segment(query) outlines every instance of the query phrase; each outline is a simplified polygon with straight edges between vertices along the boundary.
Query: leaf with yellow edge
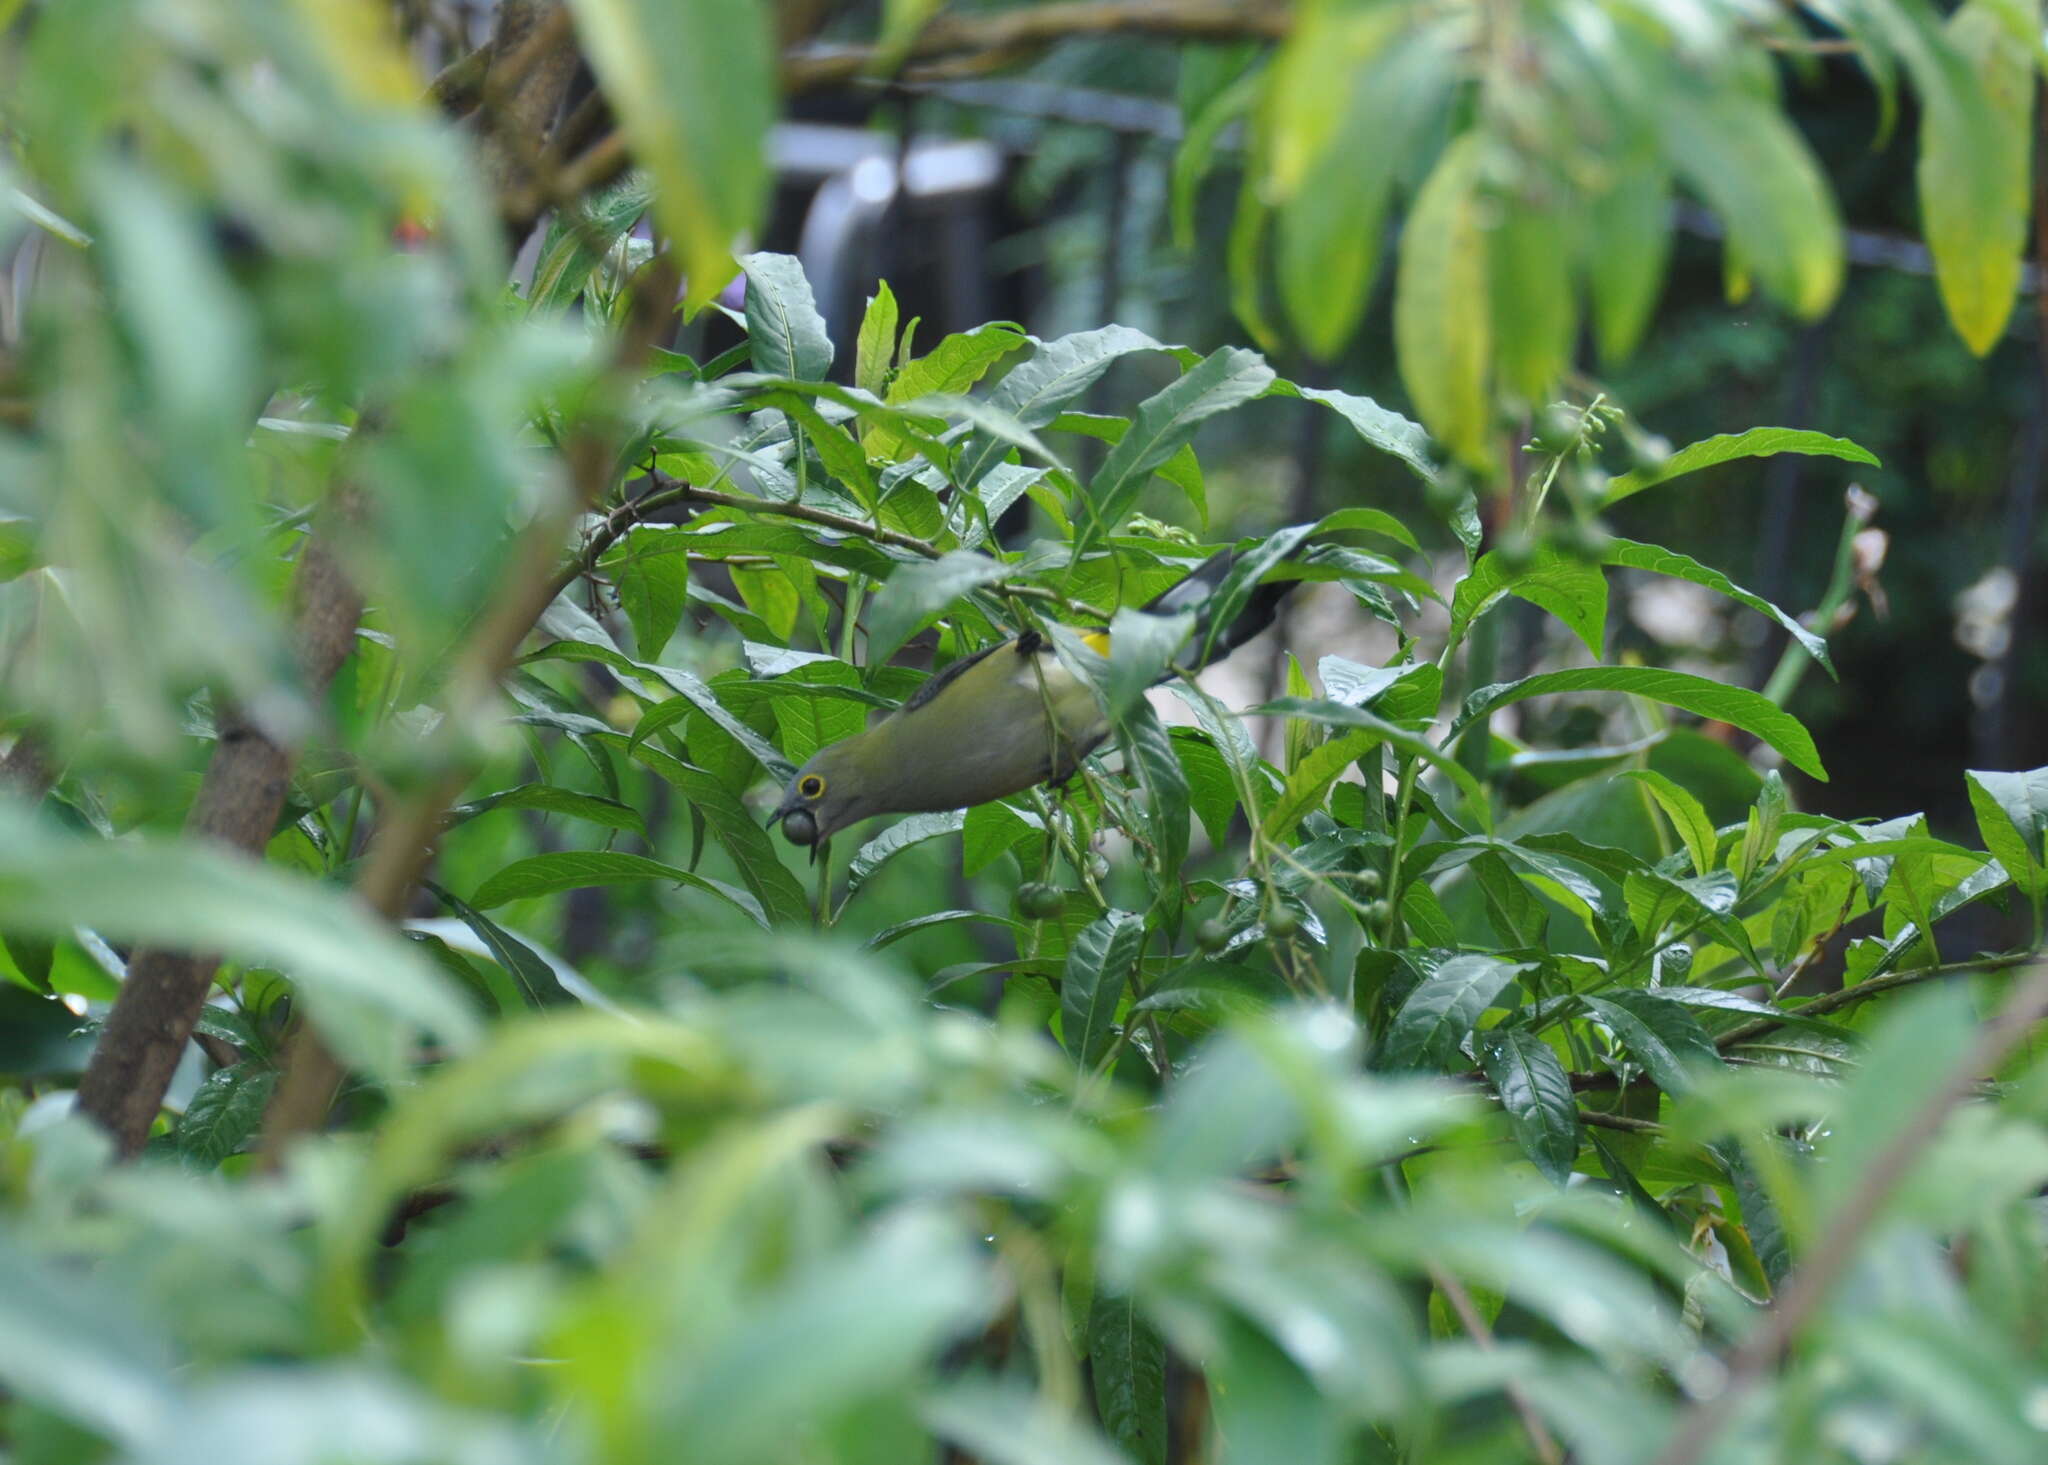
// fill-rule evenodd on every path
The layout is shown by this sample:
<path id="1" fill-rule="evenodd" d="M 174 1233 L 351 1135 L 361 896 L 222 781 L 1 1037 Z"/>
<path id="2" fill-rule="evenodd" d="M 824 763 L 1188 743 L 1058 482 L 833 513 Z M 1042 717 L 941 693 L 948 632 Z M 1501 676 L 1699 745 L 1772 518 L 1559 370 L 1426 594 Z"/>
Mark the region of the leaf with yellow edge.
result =
<path id="1" fill-rule="evenodd" d="M 1483 137 L 1470 131 L 1454 140 L 1445 150 L 1417 198 L 1402 235 L 1394 310 L 1395 338 L 1400 374 L 1424 424 L 1461 461 L 1483 471 L 1492 468 L 1487 380 L 1493 345 L 1489 285 L 1489 241 L 1478 191 Z"/>
<path id="2" fill-rule="evenodd" d="M 1945 32 L 1954 54 L 1918 78 L 1925 105 L 1917 175 L 1923 222 L 1943 303 L 1956 329 L 1974 354 L 1984 356 L 2002 337 L 2018 291 L 2030 214 L 2030 144 L 2033 125 L 2034 59 L 2030 48 L 1987 0 L 1970 0 L 1951 16 Z M 2023 9 L 2037 11 L 2033 0 L 2020 0 Z"/>

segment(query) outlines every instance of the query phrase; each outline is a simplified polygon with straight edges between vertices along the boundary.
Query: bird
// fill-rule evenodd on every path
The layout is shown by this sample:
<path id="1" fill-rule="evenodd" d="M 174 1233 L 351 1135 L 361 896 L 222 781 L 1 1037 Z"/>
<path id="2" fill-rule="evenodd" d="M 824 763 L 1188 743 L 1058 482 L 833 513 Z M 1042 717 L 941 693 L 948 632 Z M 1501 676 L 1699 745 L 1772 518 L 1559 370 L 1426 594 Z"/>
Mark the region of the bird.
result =
<path id="1" fill-rule="evenodd" d="M 1040 783 L 1063 784 L 1112 731 L 1092 690 L 1063 664 L 1042 632 L 1031 629 L 957 660 L 924 683 L 912 697 L 863 732 L 821 748 L 792 775 L 768 824 L 779 824 L 790 843 L 815 848 L 839 830 L 875 815 L 951 811 L 1000 799 Z M 1145 613 L 1167 617 L 1195 611 L 1194 625 L 1181 651 L 1198 659 L 1178 666 L 1193 671 L 1221 659 L 1269 626 L 1293 581 L 1256 584 L 1226 625 L 1212 626 L 1207 613 L 1214 598 L 1249 549 L 1225 548 L 1142 607 Z M 1106 656 L 1110 633 L 1099 628 L 1082 633 L 1083 644 Z"/>

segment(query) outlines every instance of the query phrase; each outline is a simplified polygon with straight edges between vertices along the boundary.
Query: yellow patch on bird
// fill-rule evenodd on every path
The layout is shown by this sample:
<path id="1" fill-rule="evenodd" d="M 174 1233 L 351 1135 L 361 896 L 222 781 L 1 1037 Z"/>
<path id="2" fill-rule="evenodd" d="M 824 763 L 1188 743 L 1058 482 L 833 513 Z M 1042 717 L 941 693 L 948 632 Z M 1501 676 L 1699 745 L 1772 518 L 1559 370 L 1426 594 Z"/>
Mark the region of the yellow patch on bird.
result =
<path id="1" fill-rule="evenodd" d="M 1086 633 L 1081 637 L 1083 644 L 1099 655 L 1106 656 L 1110 655 L 1110 635 L 1106 630 Z"/>

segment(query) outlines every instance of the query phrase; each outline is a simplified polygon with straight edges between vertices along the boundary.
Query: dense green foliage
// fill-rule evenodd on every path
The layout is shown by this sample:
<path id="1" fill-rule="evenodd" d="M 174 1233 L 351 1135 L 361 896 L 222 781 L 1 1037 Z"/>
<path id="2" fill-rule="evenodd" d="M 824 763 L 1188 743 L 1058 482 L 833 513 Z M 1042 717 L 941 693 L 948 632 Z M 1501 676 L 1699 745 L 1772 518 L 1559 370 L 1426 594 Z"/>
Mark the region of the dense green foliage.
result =
<path id="1" fill-rule="evenodd" d="M 583 44 L 644 167 L 557 214 L 528 285 L 508 292 L 494 197 L 464 140 L 419 108 L 403 57 L 343 6 L 79 1 L 7 19 L 13 161 L 0 237 L 45 234 L 0 430 L 0 943 L 0 1446 L 12 1460 L 912 1461 L 950 1445 L 987 1462 L 2034 1460 L 2043 1453 L 2048 1093 L 2026 1040 L 2043 1001 L 2027 953 L 1943 952 L 1944 921 L 1995 902 L 2036 938 L 2048 896 L 2048 773 L 1954 772 L 1978 839 L 1800 812 L 1778 767 L 1825 779 L 1822 750 L 1782 704 L 1827 641 L 1709 563 L 1619 534 L 1635 508 L 1779 454 L 1870 465 L 1847 438 L 1744 423 L 1670 453 L 1595 389 L 1548 401 L 1563 366 L 1502 326 L 1574 295 L 1571 278 L 1481 296 L 1492 324 L 1451 349 L 1455 392 L 1413 395 L 1446 442 L 1369 397 L 1292 382 L 1248 348 L 1189 349 L 1116 324 L 1044 340 L 1009 322 L 924 340 L 881 287 L 844 361 L 793 258 L 745 254 L 743 305 L 715 305 L 727 243 L 759 207 L 767 41 L 717 4 L 577 3 Z M 1035 626 L 1097 692 L 1117 736 L 1068 788 L 853 830 L 811 867 L 762 824 L 790 769 L 979 646 Z M 1131 613 L 1213 549 L 1203 447 L 1229 422 L 1314 409 L 1419 487 L 1427 515 L 1361 502 L 1249 537 L 1226 599 L 1266 577 L 1333 586 L 1392 649 L 1376 664 L 1297 644 L 1272 697 L 1237 706 L 1168 665 L 1183 633 Z M 149 950 L 221 953 L 194 1045 L 132 1164 L 73 1097 L 85 1049 Z M 1766 691 L 1607 654 L 1610 575 L 1682 580 L 1784 629 L 1796 643 Z M 1471 202 L 1509 74 L 1480 68 L 1415 102 L 1482 121 L 1428 145 L 1402 266 L 1454 266 L 1437 224 L 1503 249 Z M 1736 236 L 1760 283 L 1818 310 L 1837 248 L 1739 159 L 1690 183 L 1760 231 Z M 1333 332 L 1363 309 L 1358 222 L 1307 217 L 1328 191 L 1278 195 L 1281 297 L 1298 326 L 1329 283 Z M 262 862 L 178 831 L 251 739 L 296 754 Z M 330 549 L 367 599 L 330 686 L 294 662 Z M 1497 682 L 1486 638 L 1516 602 L 1556 620 L 1586 654 Z M 1795 147 L 1738 47 L 1685 94 Z M 1311 4 L 1276 68 L 1407 66 L 1316 30 L 1358 16 Z M 1919 93 L 1940 97 L 1932 17 L 1886 8 Z M 1536 746 L 1509 727 L 1539 697 L 1584 735 Z M 1957 320 L 1973 337 L 2012 297 L 1987 266 Z M 1260 143 L 1290 168 L 1286 109 L 1314 90 L 1267 93 Z M 909 47 L 933 6 L 887 5 L 884 47 Z M 1425 53 L 1472 16 L 1413 9 Z M 1631 238 L 1605 264 L 1648 270 L 1657 245 Z M 324 1045 L 347 1074 L 334 1100 L 314 1080 Z M 395 250 L 394 229 L 426 214 L 432 239 Z M 1112 627 L 1106 658 L 1064 628 Z"/>

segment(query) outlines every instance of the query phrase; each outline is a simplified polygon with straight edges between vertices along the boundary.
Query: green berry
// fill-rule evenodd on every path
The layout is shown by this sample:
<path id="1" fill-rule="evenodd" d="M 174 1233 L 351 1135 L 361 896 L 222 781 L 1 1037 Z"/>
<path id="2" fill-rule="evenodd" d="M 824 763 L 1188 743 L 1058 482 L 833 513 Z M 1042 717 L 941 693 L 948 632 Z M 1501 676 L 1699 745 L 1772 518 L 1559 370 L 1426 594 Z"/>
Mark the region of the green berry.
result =
<path id="1" fill-rule="evenodd" d="M 1390 923 L 1392 915 L 1392 905 L 1385 899 L 1377 899 L 1370 902 L 1364 909 L 1364 922 L 1370 931 L 1379 932 L 1386 930 Z"/>
<path id="2" fill-rule="evenodd" d="M 1203 920 L 1195 928 L 1195 939 L 1200 950 L 1207 954 L 1219 954 L 1229 943 L 1233 934 L 1229 925 L 1220 919 L 1212 917 Z"/>
<path id="3" fill-rule="evenodd" d="M 1284 939 L 1292 936 L 1300 930 L 1302 924 L 1300 915 L 1289 907 L 1277 906 L 1267 914 L 1265 921 L 1266 932 L 1271 936 Z"/>
<path id="4" fill-rule="evenodd" d="M 1356 877 L 1356 882 L 1361 892 L 1368 898 L 1378 896 L 1383 886 L 1383 881 L 1379 872 L 1374 870 L 1365 870 Z"/>
<path id="5" fill-rule="evenodd" d="M 1056 918 L 1065 908 L 1065 892 L 1050 884 L 1031 882 L 1019 888 L 1017 896 L 1018 907 L 1022 914 L 1033 920 Z"/>
<path id="6" fill-rule="evenodd" d="M 1583 418 L 1577 410 L 1560 403 L 1546 407 L 1537 415 L 1532 444 L 1539 452 L 1561 456 L 1580 445 Z"/>

